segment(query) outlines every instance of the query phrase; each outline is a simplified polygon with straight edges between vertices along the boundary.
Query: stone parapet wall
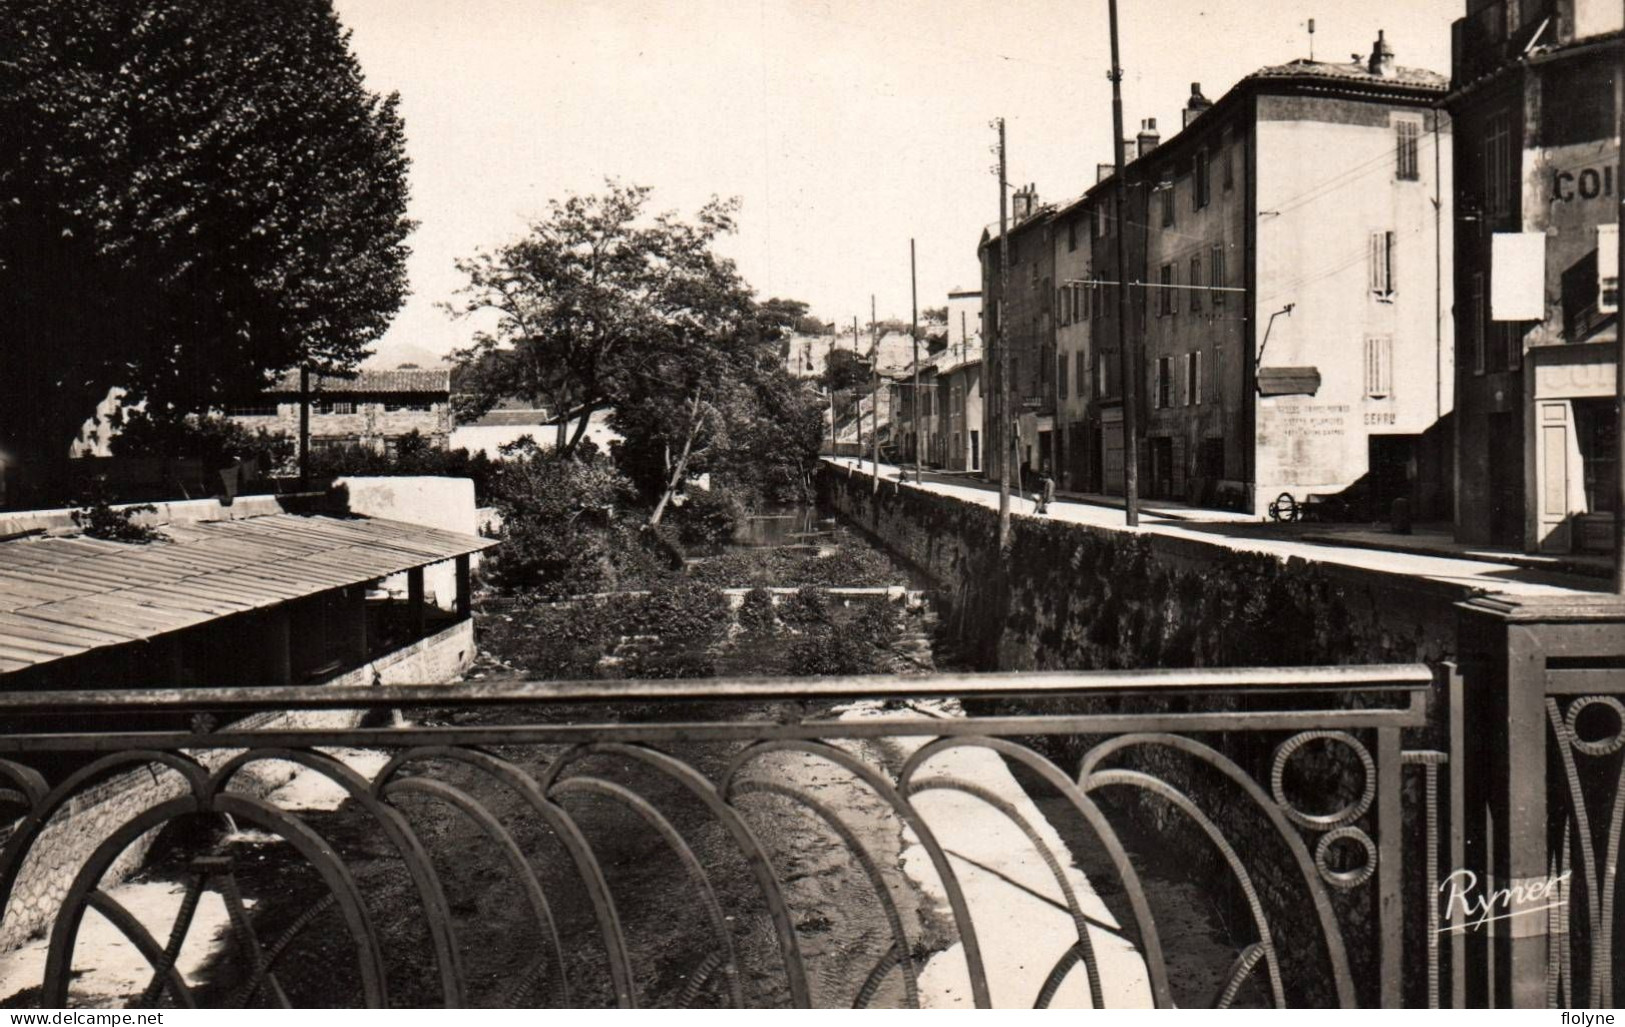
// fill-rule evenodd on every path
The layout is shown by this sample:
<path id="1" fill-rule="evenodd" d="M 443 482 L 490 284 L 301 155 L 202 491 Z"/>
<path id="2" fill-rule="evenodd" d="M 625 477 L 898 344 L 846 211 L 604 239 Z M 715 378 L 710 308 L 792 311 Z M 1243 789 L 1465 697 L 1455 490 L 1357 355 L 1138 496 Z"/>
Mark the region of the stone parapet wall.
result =
<path id="1" fill-rule="evenodd" d="M 1188 538 L 1016 515 L 1008 554 L 999 554 L 996 510 L 884 479 L 826 464 L 818 475 L 821 501 L 940 583 L 949 600 L 941 617 L 985 671 L 1310 665 L 1424 662 L 1436 665 L 1457 653 L 1455 604 L 1473 594 L 1471 589 L 1399 574 L 1293 558 Z M 1254 802 L 1175 750 L 1145 745 L 1124 761 L 1184 791 L 1229 834 L 1268 910 L 1286 977 L 1304 982 L 1323 975 L 1322 948 L 1300 878 Z M 1126 816 L 1134 831 L 1181 855 L 1190 875 L 1233 924 L 1247 924 L 1248 915 L 1212 845 L 1174 807 L 1140 793 L 1122 792 L 1102 799 Z M 1364 888 L 1332 893 L 1364 1005 L 1377 1002 L 1374 891 Z M 1186 699 L 992 700 L 971 704 L 983 711 L 1096 713 L 1170 709 Z M 1209 739 L 1254 780 L 1268 787 L 1271 759 L 1281 733 L 1233 733 Z M 1405 748 L 1447 748 L 1442 696 L 1430 696 L 1428 729 L 1406 732 Z M 1057 737 L 1034 740 L 1069 775 L 1075 772 L 1086 740 Z M 1341 765 L 1339 749 L 1309 757 L 1319 773 L 1359 785 L 1361 770 Z M 1404 803 L 1408 858 L 1418 857 L 1420 824 L 1414 794 Z M 1238 711 L 1272 699 L 1240 696 L 1228 700 Z M 1407 926 L 1407 952 L 1423 943 L 1412 920 Z M 1331 994 L 1299 994 L 1312 1005 L 1332 1001 Z M 1412 994 L 1422 981 L 1408 974 L 1404 986 Z"/>
<path id="2" fill-rule="evenodd" d="M 1011 550 L 1002 561 L 997 552 L 997 513 L 985 507 L 883 479 L 877 492 L 869 474 L 825 466 L 818 480 L 825 503 L 943 585 L 958 607 L 968 605 L 983 612 L 965 625 L 986 647 L 986 670 L 1080 669 L 1411 662 L 1438 663 L 1455 653 L 1455 604 L 1474 595 L 1475 590 L 1401 574 L 1279 556 L 1193 539 L 1021 516 L 1013 517 Z"/>

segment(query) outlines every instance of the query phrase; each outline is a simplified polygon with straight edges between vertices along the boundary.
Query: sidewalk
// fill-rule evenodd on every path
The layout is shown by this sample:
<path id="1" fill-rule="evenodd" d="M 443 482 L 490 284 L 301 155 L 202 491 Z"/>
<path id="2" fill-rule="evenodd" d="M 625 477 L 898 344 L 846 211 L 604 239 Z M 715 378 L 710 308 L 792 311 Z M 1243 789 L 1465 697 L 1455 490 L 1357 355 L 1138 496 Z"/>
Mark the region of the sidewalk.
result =
<path id="1" fill-rule="evenodd" d="M 1532 596 L 1561 596 L 1605 591 L 1609 583 L 1596 577 L 1592 557 L 1544 558 L 1455 544 L 1437 536 L 1402 536 L 1374 530 L 1269 523 L 1223 511 L 1203 511 L 1225 519 L 1195 519 L 1192 508 L 1157 501 L 1143 509 L 1139 528 L 1125 527 L 1120 506 L 1097 505 L 1093 498 L 1057 498 L 1046 517 L 1106 530 L 1144 532 L 1205 542 L 1239 551 L 1265 553 L 1284 559 L 1294 558 L 1401 575 L 1476 591 Z M 997 487 L 981 481 L 928 472 L 917 486 L 908 467 L 908 481 L 898 482 L 899 467 L 881 463 L 882 487 L 917 488 L 997 510 Z M 1011 510 L 1014 517 L 1033 517 L 1034 503 L 1012 489 Z M 827 462 L 868 476 L 873 466 L 865 460 L 860 471 L 850 457 Z"/>
<path id="2" fill-rule="evenodd" d="M 1613 568 L 1611 556 L 1580 554 L 1531 554 L 1505 547 L 1458 543 L 1449 531 L 1418 528 L 1408 535 L 1372 528 L 1334 525 L 1303 533 L 1300 537 L 1306 541 L 1361 548 L 1407 552 L 1514 565 L 1569 575 L 1611 581 Z"/>

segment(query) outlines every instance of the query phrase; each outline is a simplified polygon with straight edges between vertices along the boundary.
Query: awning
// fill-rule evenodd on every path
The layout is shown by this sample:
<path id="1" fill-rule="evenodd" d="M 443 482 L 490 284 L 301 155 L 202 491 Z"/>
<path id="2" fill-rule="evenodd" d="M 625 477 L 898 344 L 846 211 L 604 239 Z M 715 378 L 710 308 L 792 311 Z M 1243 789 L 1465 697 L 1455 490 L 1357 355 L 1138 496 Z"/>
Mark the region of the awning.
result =
<path id="1" fill-rule="evenodd" d="M 231 520 L 172 523 L 157 528 L 162 540 L 143 544 L 99 540 L 83 536 L 22 538 L 0 543 L 0 675 L 97 648 L 141 641 L 224 617 L 366 582 L 490 548 L 496 540 L 384 519 L 282 513 Z"/>

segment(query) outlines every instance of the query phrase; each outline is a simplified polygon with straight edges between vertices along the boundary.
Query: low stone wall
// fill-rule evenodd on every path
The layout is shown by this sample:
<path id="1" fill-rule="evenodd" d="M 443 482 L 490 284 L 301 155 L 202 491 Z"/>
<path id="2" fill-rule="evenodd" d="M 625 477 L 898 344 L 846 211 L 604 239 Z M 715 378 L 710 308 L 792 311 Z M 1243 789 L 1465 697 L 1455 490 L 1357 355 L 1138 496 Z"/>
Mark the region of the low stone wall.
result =
<path id="1" fill-rule="evenodd" d="M 0 951 L 6 951 L 49 929 L 78 870 L 118 827 L 151 808 L 186 794 L 187 786 L 178 774 L 152 763 L 116 772 L 80 791 L 53 816 L 26 856 L 0 922 Z M 475 653 L 472 619 L 466 619 L 322 684 L 352 686 L 444 683 L 469 669 Z M 362 714 L 357 711 L 273 712 L 255 714 L 234 723 L 250 731 L 306 727 L 342 728 L 355 726 Z M 294 772 L 289 764 L 267 763 L 248 768 L 236 778 L 231 790 L 262 797 L 284 785 Z M 155 828 L 127 848 L 102 879 L 104 889 L 124 880 L 139 869 L 158 833 Z M 203 750 L 191 754 L 208 769 L 219 767 L 237 753 L 232 750 Z M 9 838 L 16 825 L 0 827 L 0 847 Z"/>
<path id="2" fill-rule="evenodd" d="M 1272 665 L 1440 661 L 1455 653 L 1455 603 L 1472 596 L 1472 590 L 1406 576 L 1233 549 L 1216 543 L 1024 517 L 1013 518 L 1011 552 L 1002 561 L 997 554 L 997 513 L 987 508 L 883 480 L 877 492 L 870 476 L 825 466 L 818 480 L 823 501 L 888 548 L 937 580 L 949 594 L 968 634 L 984 644 L 985 670 Z"/>
<path id="3" fill-rule="evenodd" d="M 949 602 L 942 619 L 967 645 L 984 671 L 1440 662 L 1456 653 L 1456 602 L 1471 596 L 1470 590 L 1405 576 L 1246 551 L 1200 540 L 1027 517 L 1013 517 L 1011 551 L 1001 559 L 997 546 L 998 513 L 985 507 L 890 481 L 826 464 L 819 475 L 820 500 L 892 551 L 939 581 Z M 1290 980 L 1315 976 L 1291 973 L 1294 961 L 1319 959 L 1318 928 L 1309 916 L 1301 883 L 1269 827 L 1248 798 L 1174 752 L 1150 747 L 1131 762 L 1185 791 L 1231 833 L 1267 906 Z M 1237 894 L 1224 894 L 1228 872 L 1209 845 L 1175 808 L 1150 796 L 1119 793 L 1135 829 L 1186 855 L 1193 875 L 1246 924 Z M 1332 893 L 1365 1004 L 1376 1002 L 1373 888 Z M 1256 781 L 1268 782 L 1270 760 L 1279 737 L 1234 733 L 1214 742 Z M 1407 736 L 1406 747 L 1444 747 L 1443 714 L 1437 694 L 1430 701 L 1430 727 Z M 1065 770 L 1074 771 L 1083 746 L 1074 739 L 1035 739 Z M 1127 709 L 1128 701 L 1069 701 L 1072 713 Z M 1419 831 L 1414 802 L 1406 798 L 1406 837 Z M 1135 708 L 1164 708 L 1184 700 L 1135 700 Z M 1329 1002 L 1330 994 L 1299 994 L 1299 1001 Z M 1357 766 L 1341 782 L 1359 786 Z M 1238 709 L 1267 699 L 1236 699 Z M 1406 960 L 1420 965 L 1413 947 Z M 1421 940 L 1408 930 L 1408 946 Z"/>

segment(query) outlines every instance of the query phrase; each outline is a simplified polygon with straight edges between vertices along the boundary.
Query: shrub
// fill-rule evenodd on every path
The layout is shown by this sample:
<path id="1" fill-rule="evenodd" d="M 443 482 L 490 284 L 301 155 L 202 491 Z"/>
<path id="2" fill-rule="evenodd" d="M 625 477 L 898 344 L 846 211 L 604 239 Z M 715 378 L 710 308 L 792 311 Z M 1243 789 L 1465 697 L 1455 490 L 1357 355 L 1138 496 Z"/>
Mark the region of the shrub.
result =
<path id="1" fill-rule="evenodd" d="M 120 411 L 117 422 L 118 432 L 111 441 L 113 455 L 122 457 L 197 458 L 211 471 L 228 467 L 240 461 L 257 460 L 264 472 L 269 473 L 288 463 L 295 455 L 295 442 L 285 434 L 269 432 L 262 428 L 252 431 L 230 418 L 211 415 L 169 415 L 137 409 Z"/>
<path id="2" fill-rule="evenodd" d="M 779 608 L 779 619 L 787 624 L 802 629 L 829 624 L 829 611 L 826 597 L 818 588 L 811 586 L 802 586 L 793 594 L 785 599 Z"/>
<path id="3" fill-rule="evenodd" d="M 686 645 L 705 645 L 721 641 L 730 617 L 726 599 L 720 589 L 704 583 L 679 578 L 657 585 L 640 604 L 635 619 L 635 626 L 640 633 L 659 634 L 664 641 Z"/>
<path id="4" fill-rule="evenodd" d="M 160 533 L 154 528 L 137 523 L 132 519 L 136 514 L 157 512 L 152 503 L 115 509 L 104 499 L 98 499 L 86 508 L 75 511 L 72 516 L 75 523 L 80 526 L 86 536 L 103 540 L 142 543 L 152 542 L 160 538 Z"/>
<path id="5" fill-rule="evenodd" d="M 503 462 L 492 460 L 482 452 L 471 454 L 465 448 L 447 449 L 437 445 L 414 429 L 397 440 L 395 453 L 381 452 L 365 446 L 353 445 L 312 450 L 309 456 L 309 471 L 315 477 L 368 476 L 419 476 L 467 477 L 474 482 L 477 503 L 491 502 L 498 494 L 498 478 L 508 469 Z"/>
<path id="6" fill-rule="evenodd" d="M 502 591 L 531 593 L 552 598 L 635 586 L 657 571 L 654 559 L 643 546 L 635 517 L 626 517 L 623 508 L 634 498 L 629 482 L 605 460 L 586 462 L 549 455 L 540 455 L 505 465 L 496 481 L 496 501 L 503 518 L 502 543 L 485 565 L 484 578 Z"/>
<path id="7" fill-rule="evenodd" d="M 718 486 L 710 489 L 696 489 L 686 494 L 684 503 L 673 511 L 673 519 L 682 541 L 692 544 L 716 545 L 726 541 L 746 514 L 744 503 L 738 491 Z"/>
<path id="8" fill-rule="evenodd" d="M 875 673 L 884 670 L 884 655 L 865 639 L 862 631 L 850 624 L 821 627 L 790 644 L 789 669 L 791 674 L 812 676 L 825 675 Z"/>
<path id="9" fill-rule="evenodd" d="M 533 677 L 548 679 L 575 679 L 595 676 L 600 658 L 613 649 L 621 634 L 621 627 L 627 616 L 624 604 L 609 600 L 590 600 L 565 605 L 528 607 L 508 616 L 481 618 L 482 631 L 489 637 L 481 639 L 481 648 L 497 652 Z"/>
<path id="10" fill-rule="evenodd" d="M 766 589 L 758 586 L 749 590 L 745 595 L 739 610 L 738 619 L 741 627 L 750 632 L 765 633 L 772 630 L 777 619 L 772 593 Z"/>

